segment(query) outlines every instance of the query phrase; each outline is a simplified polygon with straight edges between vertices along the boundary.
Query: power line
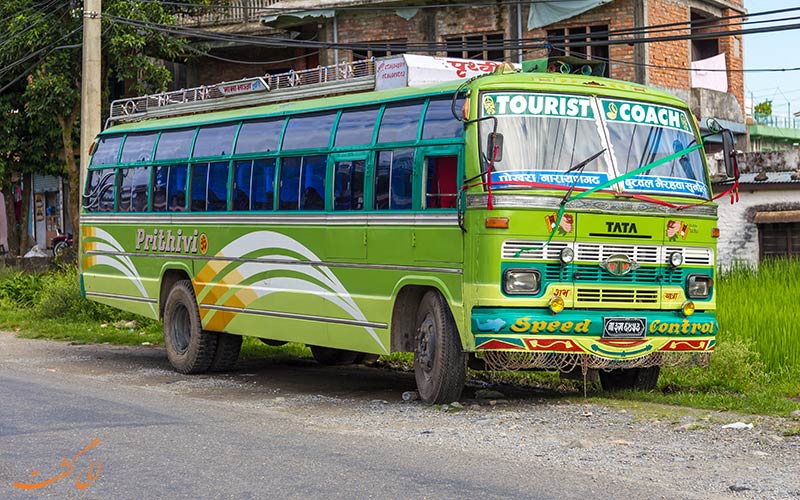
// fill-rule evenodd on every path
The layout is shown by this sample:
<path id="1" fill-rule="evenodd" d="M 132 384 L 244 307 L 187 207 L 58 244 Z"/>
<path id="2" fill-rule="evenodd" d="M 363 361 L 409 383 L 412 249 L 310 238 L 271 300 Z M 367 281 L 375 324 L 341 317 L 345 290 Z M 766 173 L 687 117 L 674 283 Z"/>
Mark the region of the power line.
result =
<path id="1" fill-rule="evenodd" d="M 65 45 L 53 47 L 39 60 L 34 62 L 34 64 L 27 68 L 19 75 L 1 88 L 0 89 L 0 94 L 18 82 L 37 67 L 37 66 L 43 62 L 44 58 L 57 50 L 69 49 L 82 47 L 82 43 L 77 43 L 79 44 Z M 82 25 L 80 27 L 55 42 L 56 43 L 82 29 Z"/>
<path id="2" fill-rule="evenodd" d="M 185 47 L 193 52 L 206 57 L 236 64 L 253 65 L 266 65 L 279 64 L 307 58 L 319 54 L 319 50 L 298 56 L 278 60 L 266 61 L 246 61 L 227 58 L 219 56 L 199 50 L 190 46 Z"/>

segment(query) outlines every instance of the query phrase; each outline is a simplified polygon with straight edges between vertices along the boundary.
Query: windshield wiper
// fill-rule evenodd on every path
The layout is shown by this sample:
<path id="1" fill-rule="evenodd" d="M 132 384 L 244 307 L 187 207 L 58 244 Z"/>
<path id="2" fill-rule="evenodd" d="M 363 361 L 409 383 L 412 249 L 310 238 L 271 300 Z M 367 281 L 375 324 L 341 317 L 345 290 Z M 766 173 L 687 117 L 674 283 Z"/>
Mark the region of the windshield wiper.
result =
<path id="1" fill-rule="evenodd" d="M 561 205 L 565 204 L 569 199 L 581 175 L 584 168 L 590 163 L 599 157 L 606 152 L 606 148 L 604 148 L 582 161 L 574 165 L 567 170 L 566 173 L 570 173 L 574 171 L 579 171 L 569 189 L 563 198 L 562 197 Z"/>

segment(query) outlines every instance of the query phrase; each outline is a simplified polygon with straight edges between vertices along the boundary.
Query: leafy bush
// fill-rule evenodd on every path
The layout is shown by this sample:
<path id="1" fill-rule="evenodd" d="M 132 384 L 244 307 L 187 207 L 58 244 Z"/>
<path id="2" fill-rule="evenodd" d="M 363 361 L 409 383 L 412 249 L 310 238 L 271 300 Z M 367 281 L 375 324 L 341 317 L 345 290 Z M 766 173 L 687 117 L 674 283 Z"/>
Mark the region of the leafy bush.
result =
<path id="1" fill-rule="evenodd" d="M 0 299 L 4 299 L 7 302 L 23 307 L 31 307 L 36 303 L 43 287 L 43 279 L 41 274 L 18 272 L 11 272 L 5 271 L 0 276 Z"/>
<path id="2" fill-rule="evenodd" d="M 39 318 L 66 318 L 80 320 L 114 321 L 124 319 L 129 319 L 130 314 L 103 304 L 87 300 L 81 296 L 78 273 L 76 266 L 66 266 L 59 271 L 55 271 L 45 274 L 42 278 L 43 284 L 33 307 L 33 315 Z"/>

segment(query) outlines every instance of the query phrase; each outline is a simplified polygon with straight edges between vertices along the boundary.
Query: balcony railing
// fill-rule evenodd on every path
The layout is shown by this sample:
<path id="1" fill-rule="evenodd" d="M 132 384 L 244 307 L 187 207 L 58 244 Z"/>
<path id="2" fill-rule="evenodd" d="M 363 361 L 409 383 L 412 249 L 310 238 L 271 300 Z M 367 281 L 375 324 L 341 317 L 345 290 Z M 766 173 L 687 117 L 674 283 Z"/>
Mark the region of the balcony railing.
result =
<path id="1" fill-rule="evenodd" d="M 754 124 L 777 128 L 800 129 L 800 118 L 783 116 L 766 115 L 755 113 L 753 117 Z"/>
<path id="2" fill-rule="evenodd" d="M 219 0 L 214 3 L 220 6 L 214 7 L 198 7 L 194 13 L 187 13 L 178 16 L 177 21 L 178 25 L 201 27 L 257 22 L 262 17 L 278 6 L 280 0 Z"/>

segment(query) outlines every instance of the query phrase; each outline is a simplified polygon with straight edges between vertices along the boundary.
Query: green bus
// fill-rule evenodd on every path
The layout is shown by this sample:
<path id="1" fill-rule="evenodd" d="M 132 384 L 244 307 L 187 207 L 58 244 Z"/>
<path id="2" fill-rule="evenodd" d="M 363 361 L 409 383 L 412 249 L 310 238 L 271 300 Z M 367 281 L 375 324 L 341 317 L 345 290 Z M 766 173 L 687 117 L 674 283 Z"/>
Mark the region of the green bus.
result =
<path id="1" fill-rule="evenodd" d="M 302 99 L 289 98 L 223 111 L 211 104 L 198 113 L 159 117 L 143 116 L 106 128 L 96 139 L 84 189 L 80 239 L 81 289 L 87 298 L 161 321 L 170 365 L 182 373 L 228 370 L 236 363 L 244 335 L 273 343 L 306 343 L 319 363 L 354 364 L 366 356 L 413 351 L 416 382 L 421 400 L 446 403 L 460 398 L 468 366 L 486 369 L 598 370 L 604 388 L 654 387 L 661 365 L 677 354 L 712 352 L 715 344 L 715 272 L 716 212 L 697 124 L 684 102 L 668 94 L 636 84 L 588 76 L 522 72 L 503 67 L 483 76 L 420 86 L 315 97 L 310 84 Z M 723 135 L 727 160 L 732 149 L 729 133 Z M 326 92 L 337 94 L 337 86 L 325 83 Z"/>

